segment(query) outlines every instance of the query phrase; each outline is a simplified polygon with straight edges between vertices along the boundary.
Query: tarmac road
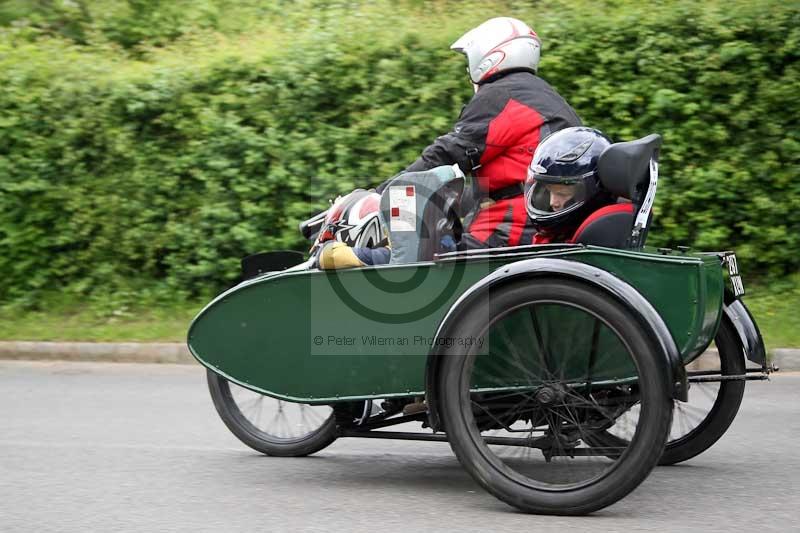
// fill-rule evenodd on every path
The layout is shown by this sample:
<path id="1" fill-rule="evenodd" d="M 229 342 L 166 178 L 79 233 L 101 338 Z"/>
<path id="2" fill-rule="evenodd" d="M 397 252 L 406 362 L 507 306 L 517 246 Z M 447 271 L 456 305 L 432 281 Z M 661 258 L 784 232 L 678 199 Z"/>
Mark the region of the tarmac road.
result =
<path id="1" fill-rule="evenodd" d="M 800 514 L 800 373 L 776 374 L 771 382 L 749 382 L 741 412 L 726 436 L 708 452 L 680 466 L 657 468 L 638 489 L 620 502 L 588 517 L 571 518 L 523 515 L 484 492 L 464 472 L 446 444 L 355 439 L 342 439 L 314 457 L 294 459 L 268 458 L 251 451 L 232 436 L 217 417 L 206 390 L 203 370 L 198 366 L 172 365 L 0 362 L 0 531 L 193 531 L 330 532 L 457 531 L 461 532 L 546 531 L 797 531 Z"/>

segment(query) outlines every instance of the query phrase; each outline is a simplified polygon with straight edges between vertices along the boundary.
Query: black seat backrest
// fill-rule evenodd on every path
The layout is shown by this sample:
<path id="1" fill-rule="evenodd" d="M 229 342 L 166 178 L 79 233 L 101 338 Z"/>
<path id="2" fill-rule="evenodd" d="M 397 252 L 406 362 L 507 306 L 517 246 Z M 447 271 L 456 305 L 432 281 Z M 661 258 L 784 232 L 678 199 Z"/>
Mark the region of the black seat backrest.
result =
<path id="1" fill-rule="evenodd" d="M 606 149 L 601 155 L 598 162 L 598 173 L 604 186 L 615 195 L 629 199 L 635 203 L 640 203 L 646 193 L 650 178 L 649 169 L 651 157 L 657 159 L 662 140 L 661 135 L 651 134 L 641 139 L 613 144 Z"/>
<path id="2" fill-rule="evenodd" d="M 652 215 L 651 209 L 656 189 L 657 171 L 651 176 L 651 161 L 657 162 L 662 139 L 659 134 L 652 134 L 637 140 L 612 144 L 601 155 L 598 162 L 598 175 L 603 186 L 613 194 L 632 202 L 630 214 L 624 216 L 618 212 L 614 217 L 614 231 L 621 234 L 614 237 L 606 237 L 616 243 L 620 242 L 621 235 L 626 234 L 623 245 L 618 247 L 638 248 L 644 245 Z M 593 235 L 597 236 L 600 229 L 598 226 L 574 242 L 583 242 Z M 630 220 L 630 225 L 624 231 L 621 221 L 624 217 Z M 579 237 L 580 230 L 573 239 Z M 608 221 L 604 226 L 608 226 Z"/>
<path id="3" fill-rule="evenodd" d="M 304 262 L 304 256 L 301 252 L 295 251 L 272 251 L 270 252 L 263 252 L 250 255 L 241 260 L 241 272 L 243 280 L 251 279 L 265 273 L 270 272 L 281 271 Z"/>

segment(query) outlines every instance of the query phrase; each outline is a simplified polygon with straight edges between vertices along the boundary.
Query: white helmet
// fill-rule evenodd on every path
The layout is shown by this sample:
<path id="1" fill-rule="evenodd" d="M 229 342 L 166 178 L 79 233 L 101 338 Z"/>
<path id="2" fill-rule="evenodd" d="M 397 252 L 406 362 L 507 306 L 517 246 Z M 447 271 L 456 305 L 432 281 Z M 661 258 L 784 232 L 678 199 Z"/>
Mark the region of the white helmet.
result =
<path id="1" fill-rule="evenodd" d="M 518 19 L 507 17 L 498 17 L 487 21 L 466 33 L 451 45 L 451 49 L 466 54 L 468 61 L 467 70 L 472 81 L 476 85 L 501 72 L 512 70 L 527 70 L 536 73 L 539 63 L 541 43 L 534 30 Z"/>

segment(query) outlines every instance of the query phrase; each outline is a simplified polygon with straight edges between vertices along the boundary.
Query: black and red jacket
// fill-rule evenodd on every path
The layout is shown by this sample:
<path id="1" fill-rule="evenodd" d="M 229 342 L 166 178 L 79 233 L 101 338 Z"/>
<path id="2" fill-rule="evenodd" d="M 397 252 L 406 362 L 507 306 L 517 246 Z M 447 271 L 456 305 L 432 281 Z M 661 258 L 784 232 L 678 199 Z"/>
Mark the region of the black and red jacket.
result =
<path id="1" fill-rule="evenodd" d="M 472 191 L 476 198 L 495 198 L 495 202 L 478 210 L 465 230 L 469 233 L 468 241 L 471 246 L 513 246 L 531 242 L 533 231 L 528 222 L 523 195 L 523 186 L 533 154 L 540 141 L 553 132 L 564 128 L 582 125 L 579 117 L 561 96 L 546 82 L 530 72 L 513 72 L 484 83 L 463 110 L 452 131 L 436 139 L 406 171 L 411 172 L 426 170 L 439 166 L 457 164 L 466 174 L 479 164 L 476 172 L 478 191 Z"/>

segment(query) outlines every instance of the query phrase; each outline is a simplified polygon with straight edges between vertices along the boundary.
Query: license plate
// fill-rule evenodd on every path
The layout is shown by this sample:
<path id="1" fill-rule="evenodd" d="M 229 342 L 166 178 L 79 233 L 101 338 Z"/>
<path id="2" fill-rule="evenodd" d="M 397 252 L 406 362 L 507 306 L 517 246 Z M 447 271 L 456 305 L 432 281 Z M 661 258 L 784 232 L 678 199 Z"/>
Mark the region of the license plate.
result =
<path id="1" fill-rule="evenodd" d="M 729 279 L 734 296 L 738 298 L 744 295 L 745 293 L 735 254 L 733 253 L 729 253 L 724 258 L 726 264 L 728 269 Z"/>

